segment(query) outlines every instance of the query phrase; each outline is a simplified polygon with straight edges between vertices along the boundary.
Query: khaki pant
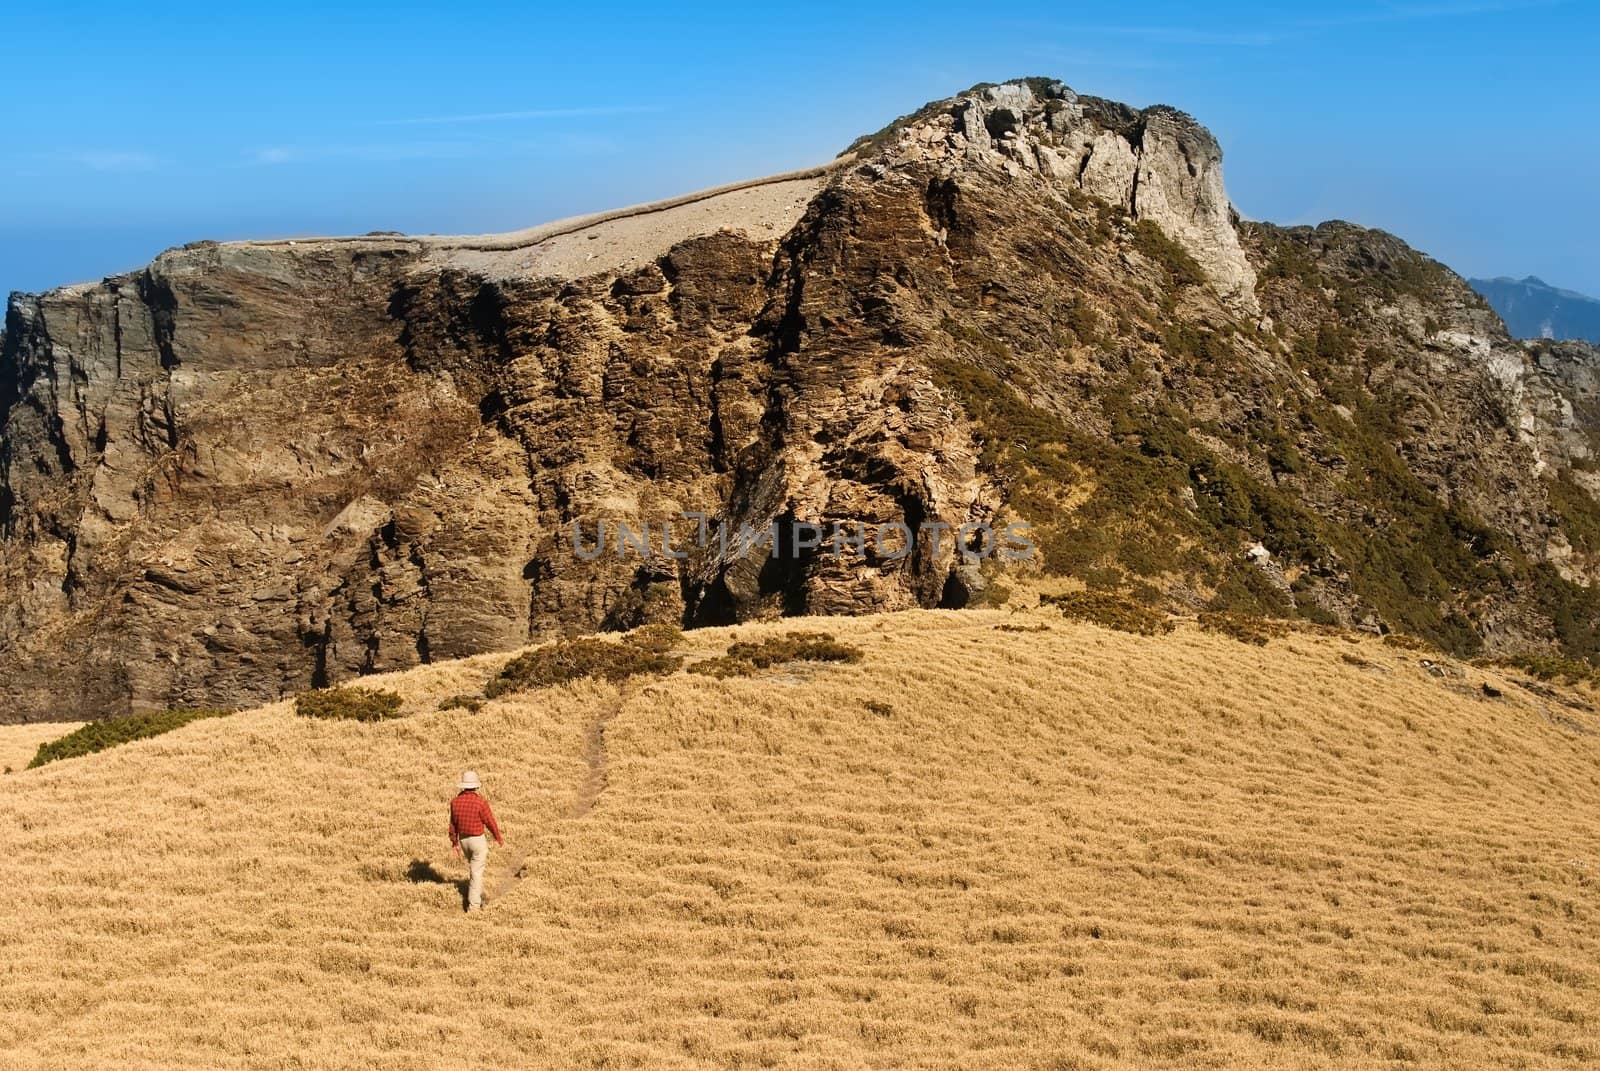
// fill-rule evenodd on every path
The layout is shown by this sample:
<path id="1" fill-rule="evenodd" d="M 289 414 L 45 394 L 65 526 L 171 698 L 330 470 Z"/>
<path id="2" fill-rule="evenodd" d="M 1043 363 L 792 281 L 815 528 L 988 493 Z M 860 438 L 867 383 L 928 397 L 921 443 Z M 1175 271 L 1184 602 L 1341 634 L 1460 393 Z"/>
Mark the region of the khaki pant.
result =
<path id="1" fill-rule="evenodd" d="M 476 836 L 464 836 L 459 839 L 460 846 L 469 866 L 468 910 L 477 910 L 482 908 L 484 876 L 489 848 L 487 835 L 481 834 Z"/>

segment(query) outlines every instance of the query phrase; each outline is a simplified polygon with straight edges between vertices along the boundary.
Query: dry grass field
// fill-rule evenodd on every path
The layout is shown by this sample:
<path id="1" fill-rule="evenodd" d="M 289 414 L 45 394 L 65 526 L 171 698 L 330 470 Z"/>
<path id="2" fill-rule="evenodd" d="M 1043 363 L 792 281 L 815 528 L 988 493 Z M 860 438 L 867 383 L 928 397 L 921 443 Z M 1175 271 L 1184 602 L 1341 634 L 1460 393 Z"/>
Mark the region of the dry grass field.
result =
<path id="1" fill-rule="evenodd" d="M 20 725 L 0 725 L 0 771 L 16 772 L 25 769 L 34 757 L 40 744 L 60 737 L 80 727 L 84 723 L 78 722 L 61 723 L 36 723 Z"/>
<path id="2" fill-rule="evenodd" d="M 48 1069 L 283 1068 L 1580 1068 L 1600 1064 L 1600 717 L 1513 684 L 1516 674 L 1457 666 L 1460 677 L 1430 677 L 1415 654 L 1368 640 L 1296 633 L 1259 648 L 1189 626 L 1148 639 L 1065 622 L 1051 611 L 981 611 L 806 621 L 864 649 L 860 664 L 787 666 L 722 681 L 694 674 L 552 688 L 441 714 L 440 698 L 480 688 L 504 656 L 431 666 L 371 682 L 406 696 L 410 717 L 376 724 L 308 721 L 286 702 L 0 779 L 0 1067 Z M 455 774 L 478 769 L 509 837 L 490 861 L 488 911 L 465 916 L 444 826 Z M 691 660 L 792 626 L 776 623 L 690 633 Z"/>

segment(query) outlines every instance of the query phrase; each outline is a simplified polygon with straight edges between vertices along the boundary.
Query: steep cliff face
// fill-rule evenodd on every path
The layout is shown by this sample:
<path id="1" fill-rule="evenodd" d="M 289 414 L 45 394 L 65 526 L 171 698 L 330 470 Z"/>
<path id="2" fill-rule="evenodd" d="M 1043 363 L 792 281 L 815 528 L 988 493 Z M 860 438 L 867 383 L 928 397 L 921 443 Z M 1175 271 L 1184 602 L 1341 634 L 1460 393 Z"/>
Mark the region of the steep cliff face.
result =
<path id="1" fill-rule="evenodd" d="M 131 275 L 11 301 L 0 365 L 0 718 L 99 716 L 165 705 L 254 702 L 367 672 L 520 644 L 541 636 L 669 619 L 693 625 L 771 614 L 957 605 L 998 594 L 1007 569 L 1066 575 L 1179 606 L 1221 605 L 1411 630 L 1465 650 L 1558 643 L 1575 656 L 1595 653 L 1597 534 L 1593 365 L 1562 350 L 1524 350 L 1456 277 L 1386 235 L 1342 225 L 1287 230 L 1234 223 L 1211 135 L 1170 108 L 1137 112 L 1032 79 L 940 101 L 862 141 L 834 168 L 644 213 L 490 239 L 371 238 L 188 246 Z M 1038 552 L 1030 561 L 975 560 L 937 525 L 1028 523 Z M 912 542 L 797 546 L 791 522 L 906 527 Z M 617 521 L 650 533 L 647 552 L 616 553 Z M 740 546 L 778 523 L 779 555 Z"/>

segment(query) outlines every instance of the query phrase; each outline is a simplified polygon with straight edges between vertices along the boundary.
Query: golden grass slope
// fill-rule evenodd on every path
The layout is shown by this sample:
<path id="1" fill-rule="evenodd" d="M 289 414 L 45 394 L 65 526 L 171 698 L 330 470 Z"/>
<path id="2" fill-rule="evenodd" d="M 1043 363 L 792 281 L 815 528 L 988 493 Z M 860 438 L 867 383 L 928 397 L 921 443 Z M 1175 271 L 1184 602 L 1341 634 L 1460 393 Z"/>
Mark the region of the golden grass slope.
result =
<path id="1" fill-rule="evenodd" d="M 918 612 L 808 623 L 865 649 L 860 665 L 790 666 L 722 681 L 687 673 L 615 686 L 586 683 L 492 701 L 479 713 L 431 711 L 440 698 L 478 688 L 505 659 L 486 656 L 375 680 L 404 694 L 414 716 L 373 725 L 298 720 L 287 702 L 0 780 L 0 1065 L 10 1068 L 1185 1068 L 1580 1068 L 1600 1062 L 1600 738 L 1596 717 L 1524 692 L 1494 670 L 1435 680 L 1411 651 L 1300 634 L 1258 648 L 1192 627 L 1149 639 L 1065 623 L 1048 613 Z M 508 847 L 490 858 L 490 889 L 507 881 L 505 860 L 521 853 L 525 871 L 478 916 L 463 916 L 443 821 L 455 774 L 476 767 L 507 831 Z M 758 625 L 689 634 L 691 660 L 786 627 Z M 1002 631 L 1040 620 L 1048 632 Z"/>
<path id="2" fill-rule="evenodd" d="M 66 735 L 84 724 L 80 722 L 55 722 L 51 723 L 27 723 L 0 726 L 0 772 L 8 769 L 14 772 L 25 769 L 35 756 L 39 745 Z"/>

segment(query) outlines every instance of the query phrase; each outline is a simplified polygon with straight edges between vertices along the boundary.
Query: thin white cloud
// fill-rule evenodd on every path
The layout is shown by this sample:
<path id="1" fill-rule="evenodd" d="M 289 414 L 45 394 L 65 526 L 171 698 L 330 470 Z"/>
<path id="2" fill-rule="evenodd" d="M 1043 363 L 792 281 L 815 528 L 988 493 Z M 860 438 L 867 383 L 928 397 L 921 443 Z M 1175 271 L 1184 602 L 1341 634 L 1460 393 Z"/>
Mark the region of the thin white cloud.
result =
<path id="1" fill-rule="evenodd" d="M 379 121 L 378 125 L 431 125 L 466 124 L 509 121 L 600 117 L 657 113 L 664 110 L 662 106 L 641 105 L 632 106 L 559 108 L 391 119 Z"/>
<path id="2" fill-rule="evenodd" d="M 161 163 L 154 155 L 140 151 L 106 150 L 81 150 L 64 154 L 63 159 L 78 166 L 101 172 L 114 173 L 127 173 L 153 170 Z"/>
<path id="3" fill-rule="evenodd" d="M 1019 55 L 1057 65 L 1061 68 L 1074 71 L 1086 69 L 1117 70 L 1149 70 L 1165 68 L 1168 64 L 1145 55 L 1130 55 L 1099 49 L 1070 48 L 1053 44 L 1034 44 L 1020 48 Z M 946 78 L 944 84 L 957 84 L 959 78 Z"/>
<path id="4" fill-rule="evenodd" d="M 246 153 L 246 163 L 261 166 L 271 166 L 327 160 L 396 161 L 458 157 L 472 154 L 475 147 L 469 144 L 445 142 L 424 142 L 420 143 L 376 143 L 325 145 L 278 145 L 259 147 Z"/>
<path id="5" fill-rule="evenodd" d="M 1353 10 L 1328 16 L 1300 18 L 1249 30 L 1216 29 L 1181 25 L 1090 25 L 1053 28 L 1087 37 L 1120 37 L 1167 45 L 1213 47 L 1271 47 L 1309 31 L 1374 24 L 1464 18 L 1472 16 L 1548 9 L 1567 5 L 1571 0 L 1440 0 L 1432 3 L 1391 3 L 1364 10 Z"/>
<path id="6" fill-rule="evenodd" d="M 1539 10 L 1565 6 L 1570 0 L 1446 0 L 1446 2 L 1389 4 L 1367 11 L 1354 11 L 1332 16 L 1294 20 L 1294 25 L 1310 29 L 1316 29 L 1398 22 L 1461 18 L 1479 15 Z"/>
<path id="7" fill-rule="evenodd" d="M 615 139 L 590 131 L 565 131 L 535 140 L 474 137 L 432 141 L 340 144 L 282 144 L 257 147 L 247 151 L 241 161 L 244 166 L 276 166 L 319 163 L 328 161 L 397 162 L 427 160 L 454 160 L 528 154 L 566 157 L 603 155 L 620 151 Z"/>
<path id="8" fill-rule="evenodd" d="M 1237 31 L 1215 30 L 1178 26 L 1097 25 L 1093 26 L 1069 27 L 1071 33 L 1089 36 L 1098 35 L 1127 37 L 1153 41 L 1164 44 L 1214 46 L 1266 47 L 1275 44 L 1280 38 L 1277 33 L 1269 31 Z"/>

